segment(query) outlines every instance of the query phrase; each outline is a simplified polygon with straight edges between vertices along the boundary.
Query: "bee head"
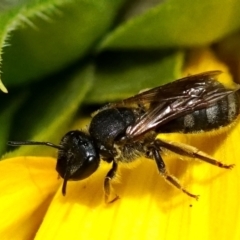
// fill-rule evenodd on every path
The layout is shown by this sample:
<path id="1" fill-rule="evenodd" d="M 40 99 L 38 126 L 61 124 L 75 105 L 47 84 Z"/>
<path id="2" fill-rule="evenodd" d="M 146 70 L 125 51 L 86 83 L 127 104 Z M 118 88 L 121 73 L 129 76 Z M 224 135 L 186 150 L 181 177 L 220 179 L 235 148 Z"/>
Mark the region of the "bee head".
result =
<path id="1" fill-rule="evenodd" d="M 58 152 L 58 157 L 57 161 L 56 170 L 59 174 L 64 180 L 62 192 L 64 196 L 66 192 L 66 185 L 68 180 L 80 180 L 84 179 L 88 177 L 96 171 L 99 165 L 100 161 L 99 155 L 96 148 L 94 143 L 90 136 L 83 132 L 77 130 L 71 131 L 64 135 L 60 143 L 61 148 Z"/>

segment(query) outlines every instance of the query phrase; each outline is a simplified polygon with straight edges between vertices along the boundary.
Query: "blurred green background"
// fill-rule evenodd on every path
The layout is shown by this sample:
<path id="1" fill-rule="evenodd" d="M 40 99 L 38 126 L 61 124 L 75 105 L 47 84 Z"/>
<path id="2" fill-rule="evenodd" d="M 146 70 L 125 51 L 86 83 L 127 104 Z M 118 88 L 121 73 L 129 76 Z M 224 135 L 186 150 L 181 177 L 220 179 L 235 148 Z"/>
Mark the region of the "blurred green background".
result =
<path id="1" fill-rule="evenodd" d="M 0 61 L 1 80 L 0 105 L 0 155 L 7 157 L 23 155 L 54 155 L 55 151 L 47 148 L 43 150 L 38 147 L 22 147 L 8 153 L 7 140 L 31 140 L 59 142 L 63 134 L 70 129 L 73 123 L 79 118 L 90 117 L 90 112 L 105 103 L 128 97 L 143 89 L 157 86 L 181 77 L 190 50 L 197 48 L 207 46 L 213 49 L 220 58 L 227 63 L 236 80 L 239 79 L 238 67 L 239 63 L 240 37 L 240 0 L 198 0 L 194 1 L 186 0 L 151 0 L 147 1 L 101 0 L 53 0 L 9 1 L 5 0 L 0 3 Z"/>

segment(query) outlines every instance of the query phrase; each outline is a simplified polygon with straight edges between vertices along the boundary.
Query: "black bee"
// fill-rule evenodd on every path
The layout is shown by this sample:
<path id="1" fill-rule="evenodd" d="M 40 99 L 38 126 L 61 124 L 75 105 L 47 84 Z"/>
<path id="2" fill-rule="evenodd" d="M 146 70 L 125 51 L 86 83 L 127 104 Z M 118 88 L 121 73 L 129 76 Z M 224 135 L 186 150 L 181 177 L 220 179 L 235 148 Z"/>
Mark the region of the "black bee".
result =
<path id="1" fill-rule="evenodd" d="M 199 159 L 222 168 L 230 169 L 234 165 L 227 165 L 220 162 L 203 152 L 193 147 L 182 143 L 172 142 L 156 138 L 157 134 L 174 132 L 191 133 L 201 131 L 210 131 L 232 123 L 237 117 L 240 111 L 239 97 L 238 92 L 239 88 L 233 89 L 228 89 L 216 80 L 221 71 L 211 71 L 189 76 L 168 84 L 145 91 L 119 102 L 107 104 L 94 114 L 87 133 L 79 130 L 71 131 L 65 134 L 58 146 L 48 142 L 22 141 L 23 142 L 9 141 L 8 144 L 13 146 L 26 145 L 44 145 L 58 149 L 58 156 L 56 170 L 63 179 L 62 194 L 66 195 L 66 188 L 68 180 L 81 180 L 87 178 L 97 170 L 101 159 L 113 165 L 104 180 L 105 201 L 109 200 L 111 186 L 110 182 L 115 176 L 119 162 L 127 163 L 135 160 L 142 156 L 155 161 L 160 174 L 170 183 L 191 197 L 198 199 L 198 195 L 194 195 L 183 188 L 177 179 L 168 173 L 161 155 L 163 150 L 166 149 L 180 155 Z"/>

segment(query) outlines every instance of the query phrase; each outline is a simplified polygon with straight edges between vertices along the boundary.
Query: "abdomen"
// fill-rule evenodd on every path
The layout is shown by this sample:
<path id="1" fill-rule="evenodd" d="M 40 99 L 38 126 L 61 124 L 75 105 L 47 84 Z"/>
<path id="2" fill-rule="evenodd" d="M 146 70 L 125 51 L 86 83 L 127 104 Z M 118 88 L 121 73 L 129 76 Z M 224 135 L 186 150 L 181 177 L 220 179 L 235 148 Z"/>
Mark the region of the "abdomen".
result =
<path id="1" fill-rule="evenodd" d="M 240 111 L 240 107 L 239 96 L 237 92 L 233 92 L 235 93 L 230 94 L 221 100 L 217 102 L 212 106 L 204 109 L 198 110 L 179 118 L 173 120 L 169 122 L 163 126 L 158 131 L 164 133 L 176 132 L 191 133 L 201 131 L 210 131 L 221 127 L 226 126 L 233 122 L 238 116 Z"/>

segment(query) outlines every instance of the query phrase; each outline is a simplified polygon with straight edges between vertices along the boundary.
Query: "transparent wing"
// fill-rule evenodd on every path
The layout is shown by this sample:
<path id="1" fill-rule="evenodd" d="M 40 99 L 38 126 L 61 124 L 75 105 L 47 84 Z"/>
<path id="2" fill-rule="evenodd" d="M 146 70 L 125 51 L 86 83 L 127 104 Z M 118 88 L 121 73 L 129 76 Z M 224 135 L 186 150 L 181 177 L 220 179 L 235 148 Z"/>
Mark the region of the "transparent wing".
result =
<path id="1" fill-rule="evenodd" d="M 139 115 L 134 125 L 129 126 L 126 132 L 126 136 L 129 138 L 134 138 L 165 124 L 172 120 L 190 113 L 203 108 L 207 108 L 228 95 L 238 90 L 239 89 L 227 89 L 220 83 L 215 78 L 222 72 L 220 71 L 211 71 L 185 77 L 168 84 L 151 89 L 119 102 L 106 105 L 109 107 L 129 107 L 136 108 L 143 105 L 144 112 Z"/>

